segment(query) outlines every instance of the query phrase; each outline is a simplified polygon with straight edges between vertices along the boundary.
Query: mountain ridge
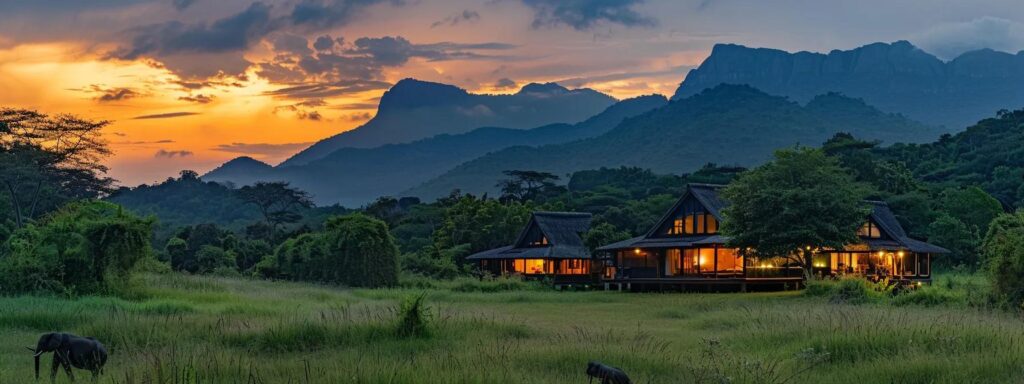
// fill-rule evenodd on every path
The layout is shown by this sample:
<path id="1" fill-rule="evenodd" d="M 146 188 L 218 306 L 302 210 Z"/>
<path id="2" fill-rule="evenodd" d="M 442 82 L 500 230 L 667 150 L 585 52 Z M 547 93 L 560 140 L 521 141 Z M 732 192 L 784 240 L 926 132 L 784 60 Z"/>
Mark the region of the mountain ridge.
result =
<path id="1" fill-rule="evenodd" d="M 398 82 L 382 95 L 376 115 L 360 127 L 322 139 L 281 163 L 286 166 L 303 164 L 325 156 L 340 148 L 371 148 L 389 144 L 401 144 L 441 134 L 457 134 L 488 125 L 516 129 L 528 129 L 547 124 L 560 123 L 574 124 L 600 112 L 618 101 L 612 97 L 587 88 L 570 90 L 555 84 L 528 84 L 515 94 L 474 94 L 456 86 L 407 78 Z"/>
<path id="2" fill-rule="evenodd" d="M 798 144 L 819 144 L 836 132 L 849 131 L 860 137 L 890 141 L 922 141 L 937 138 L 944 131 L 912 121 L 901 115 L 881 112 L 860 100 L 833 93 L 819 95 L 803 106 L 784 97 L 770 95 L 750 86 L 722 84 L 691 97 L 673 101 L 663 107 L 626 119 L 615 128 L 600 136 L 567 143 L 536 147 L 515 146 L 492 153 L 462 164 L 440 176 L 404 192 L 402 196 L 415 196 L 428 200 L 444 196 L 456 189 L 470 193 L 497 193 L 496 185 L 505 170 L 533 170 L 562 175 L 575 171 L 605 167 L 633 166 L 650 169 L 658 173 L 679 173 L 694 170 L 705 163 L 750 166 L 767 159 L 775 149 Z"/>
<path id="3" fill-rule="evenodd" d="M 897 41 L 892 43 L 873 43 L 849 50 L 833 50 L 826 54 L 803 51 L 794 53 L 772 48 L 752 48 L 735 44 L 716 44 L 708 58 L 698 67 L 689 71 L 673 96 L 673 100 L 688 97 L 719 84 L 747 84 L 771 94 L 787 96 L 803 103 L 817 95 L 832 92 L 863 99 L 869 104 L 884 111 L 898 113 L 928 124 L 955 127 L 967 126 L 1001 109 L 1014 109 L 1024 105 L 1024 51 L 1015 54 L 985 49 L 970 51 L 948 61 L 943 61 L 906 41 Z"/>
<path id="4" fill-rule="evenodd" d="M 271 181 L 289 181 L 294 186 L 310 192 L 318 203 L 339 203 L 350 206 L 362 205 L 380 196 L 396 194 L 438 175 L 463 162 L 512 145 L 540 145 L 571 141 L 602 134 L 626 118 L 667 104 L 667 98 L 660 95 L 648 95 L 621 101 L 577 124 L 551 124 L 527 130 L 493 127 L 485 127 L 459 134 L 444 134 L 403 144 L 391 144 L 373 148 L 341 148 L 324 157 L 305 164 L 272 166 L 241 175 L 223 166 L 203 176 L 205 181 L 230 182 L 236 185 L 248 184 L 256 180 Z"/>

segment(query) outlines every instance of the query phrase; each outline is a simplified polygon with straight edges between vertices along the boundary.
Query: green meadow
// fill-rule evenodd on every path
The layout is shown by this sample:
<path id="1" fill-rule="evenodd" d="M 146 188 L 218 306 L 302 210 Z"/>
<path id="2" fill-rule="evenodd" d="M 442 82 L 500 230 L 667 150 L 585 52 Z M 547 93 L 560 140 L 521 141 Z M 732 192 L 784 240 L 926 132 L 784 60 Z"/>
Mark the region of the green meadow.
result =
<path id="1" fill-rule="evenodd" d="M 43 332 L 64 331 L 97 338 L 107 345 L 111 356 L 101 383 L 585 383 L 584 368 L 590 359 L 623 368 L 636 383 L 966 383 L 1019 382 L 1024 376 L 1024 323 L 1016 313 L 976 308 L 972 292 L 984 283 L 968 277 L 939 276 L 934 286 L 896 298 L 839 299 L 818 287 L 806 292 L 691 294 L 669 293 L 557 292 L 526 284 L 479 283 L 471 280 L 448 283 L 419 282 L 418 288 L 384 289 L 346 289 L 305 284 L 169 274 L 143 276 L 144 293 L 138 299 L 25 297 L 0 298 L 0 383 L 30 382 L 33 374 L 31 353 L 24 349 Z M 403 337 L 397 330 L 403 302 L 425 294 L 427 332 Z M 42 381 L 48 382 L 50 357 L 42 360 Z M 75 371 L 80 381 L 88 382 L 88 371 Z M 62 372 L 57 382 L 69 382 Z"/>

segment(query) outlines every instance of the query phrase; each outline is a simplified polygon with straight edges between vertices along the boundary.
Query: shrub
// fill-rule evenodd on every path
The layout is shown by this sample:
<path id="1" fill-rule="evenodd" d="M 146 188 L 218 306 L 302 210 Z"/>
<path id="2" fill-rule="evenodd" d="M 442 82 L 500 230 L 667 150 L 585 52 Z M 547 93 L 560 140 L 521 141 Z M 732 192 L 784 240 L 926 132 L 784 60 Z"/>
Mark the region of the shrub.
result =
<path id="1" fill-rule="evenodd" d="M 117 205 L 99 201 L 85 201 L 68 205 L 50 214 L 35 225 L 29 225 L 14 232 L 0 251 L 0 293 L 51 292 L 76 295 L 110 292 L 129 286 L 130 273 L 139 261 L 151 255 L 149 241 L 152 231 L 152 220 L 139 218 L 124 211 Z"/>
<path id="2" fill-rule="evenodd" d="M 984 254 L 987 264 L 988 273 L 992 281 L 993 293 L 998 301 L 1015 308 L 1024 303 L 1024 212 L 1019 211 L 1015 214 L 1001 216 L 993 222 L 986 237 L 984 245 Z"/>
<path id="3" fill-rule="evenodd" d="M 398 312 L 399 316 L 396 328 L 396 335 L 403 338 L 428 336 L 429 308 L 424 304 L 426 294 L 422 294 L 413 298 L 409 298 L 403 301 Z"/>
<path id="4" fill-rule="evenodd" d="M 949 290 L 934 286 L 922 286 L 915 289 L 908 289 L 895 296 L 893 300 L 893 304 L 898 305 L 911 305 L 934 306 L 962 303 L 963 299 Z"/>
<path id="5" fill-rule="evenodd" d="M 223 269 L 235 269 L 235 257 L 232 252 L 228 252 L 219 247 L 208 245 L 204 245 L 195 255 L 195 273 L 210 273 L 216 270 Z"/>
<path id="6" fill-rule="evenodd" d="M 803 293 L 808 296 L 821 297 L 826 297 L 832 294 L 837 282 L 833 280 L 812 279 L 806 282 L 806 287 Z"/>

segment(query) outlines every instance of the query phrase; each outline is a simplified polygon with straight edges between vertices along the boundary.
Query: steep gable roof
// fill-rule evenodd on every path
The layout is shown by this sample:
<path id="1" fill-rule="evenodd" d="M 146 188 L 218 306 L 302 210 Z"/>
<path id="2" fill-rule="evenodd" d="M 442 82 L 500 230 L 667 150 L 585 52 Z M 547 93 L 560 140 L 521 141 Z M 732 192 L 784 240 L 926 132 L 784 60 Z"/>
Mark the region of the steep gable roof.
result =
<path id="1" fill-rule="evenodd" d="M 872 207 L 872 211 L 869 218 L 880 227 L 883 232 L 900 246 L 908 249 L 914 252 L 929 253 L 949 253 L 949 250 L 941 247 L 908 237 L 905 231 L 894 214 L 886 203 L 881 201 L 867 201 Z M 874 242 L 879 242 L 870 238 L 864 241 L 870 245 Z"/>
<path id="2" fill-rule="evenodd" d="M 595 250 L 602 251 L 640 247 L 664 248 L 671 247 L 683 247 L 714 243 L 725 243 L 727 239 L 720 235 L 698 235 L 679 238 L 666 238 L 658 236 L 657 231 L 675 218 L 675 214 L 691 196 L 719 221 L 723 221 L 721 211 L 728 206 L 727 202 L 720 197 L 719 192 L 723 185 L 691 183 L 687 185 L 686 190 L 669 211 L 643 236 L 606 245 Z M 908 249 L 913 252 L 930 253 L 948 253 L 949 251 L 941 247 L 908 237 L 904 229 L 886 203 L 881 201 L 864 201 L 872 206 L 872 211 L 868 218 L 878 225 L 889 239 L 863 239 L 864 242 L 873 248 L 886 249 Z"/>
<path id="3" fill-rule="evenodd" d="M 513 245 L 481 252 L 471 255 L 466 259 L 505 258 L 589 258 L 590 254 L 582 239 L 582 234 L 589 231 L 592 218 L 591 213 L 563 212 L 534 212 L 529 221 L 520 233 Z M 538 228 L 542 235 L 548 239 L 548 245 L 542 247 L 530 246 L 527 242 L 530 231 L 534 227 Z"/>
<path id="4" fill-rule="evenodd" d="M 656 236 L 658 229 L 664 227 L 671 221 L 675 219 L 675 213 L 680 210 L 689 197 L 693 197 L 699 203 L 718 220 L 722 221 L 721 210 L 729 205 L 719 197 L 718 190 L 724 187 L 723 185 L 711 184 L 689 183 L 686 187 L 686 191 L 656 224 L 645 234 L 644 238 L 651 238 Z"/>

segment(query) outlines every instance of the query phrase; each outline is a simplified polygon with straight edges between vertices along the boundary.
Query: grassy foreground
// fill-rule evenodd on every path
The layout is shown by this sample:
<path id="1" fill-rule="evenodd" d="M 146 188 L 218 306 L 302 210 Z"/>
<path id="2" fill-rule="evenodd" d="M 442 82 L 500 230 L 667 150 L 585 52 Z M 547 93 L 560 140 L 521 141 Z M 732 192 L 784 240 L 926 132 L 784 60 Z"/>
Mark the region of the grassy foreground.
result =
<path id="1" fill-rule="evenodd" d="M 586 383 L 583 371 L 588 360 L 595 359 L 624 369 L 637 383 L 722 382 L 781 383 L 966 383 L 1019 382 L 1024 374 L 1024 321 L 1012 314 L 957 307 L 896 306 L 889 304 L 832 304 L 826 297 L 806 297 L 796 292 L 736 294 L 634 294 L 610 292 L 555 292 L 534 290 L 468 294 L 445 289 L 411 290 L 347 290 L 303 284 L 173 275 L 146 275 L 147 299 L 136 301 L 108 298 L 61 299 L 32 297 L 0 298 L 0 383 L 30 382 L 32 375 L 32 357 L 23 347 L 34 344 L 40 333 L 61 330 L 99 338 L 112 353 L 102 383 Z M 428 336 L 401 338 L 394 331 L 400 300 L 426 292 L 432 320 Z M 41 364 L 45 383 L 51 359 L 48 354 Z M 89 377 L 86 371 L 75 371 L 81 380 Z M 61 373 L 57 382 L 68 382 Z"/>

